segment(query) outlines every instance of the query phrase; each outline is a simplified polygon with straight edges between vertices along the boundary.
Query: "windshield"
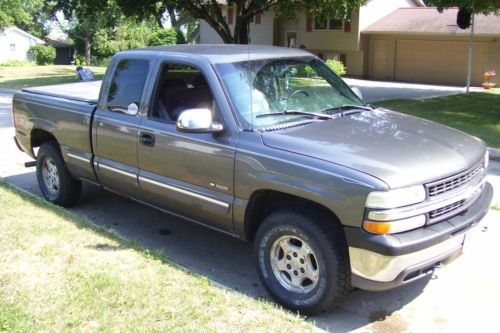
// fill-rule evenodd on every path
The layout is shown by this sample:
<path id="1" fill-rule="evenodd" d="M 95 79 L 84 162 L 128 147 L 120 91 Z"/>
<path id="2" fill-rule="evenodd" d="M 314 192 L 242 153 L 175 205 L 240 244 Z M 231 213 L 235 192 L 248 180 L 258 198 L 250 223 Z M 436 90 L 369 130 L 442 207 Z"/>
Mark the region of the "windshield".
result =
<path id="1" fill-rule="evenodd" d="M 340 78 L 321 61 L 312 57 L 302 57 L 304 58 L 275 59 L 219 64 L 216 67 L 225 85 L 240 122 L 245 129 L 263 128 L 301 120 L 309 117 L 303 112 L 312 113 L 332 114 L 336 108 L 346 105 L 363 106 L 364 104 L 349 88 Z M 268 115 L 271 113 L 285 113 L 278 116 Z M 292 114 L 286 114 L 290 111 L 299 111 Z"/>

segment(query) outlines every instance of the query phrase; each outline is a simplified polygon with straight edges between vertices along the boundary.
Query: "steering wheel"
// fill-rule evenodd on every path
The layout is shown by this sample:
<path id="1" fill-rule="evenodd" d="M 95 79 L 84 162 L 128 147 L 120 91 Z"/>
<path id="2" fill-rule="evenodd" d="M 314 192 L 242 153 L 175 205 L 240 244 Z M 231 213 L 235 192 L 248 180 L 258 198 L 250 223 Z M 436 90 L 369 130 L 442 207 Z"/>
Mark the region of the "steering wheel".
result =
<path id="1" fill-rule="evenodd" d="M 307 97 L 311 96 L 310 95 L 307 91 L 300 89 L 298 90 L 296 90 L 289 95 L 286 99 L 287 101 L 291 98 L 297 94 L 301 93 L 305 95 Z"/>

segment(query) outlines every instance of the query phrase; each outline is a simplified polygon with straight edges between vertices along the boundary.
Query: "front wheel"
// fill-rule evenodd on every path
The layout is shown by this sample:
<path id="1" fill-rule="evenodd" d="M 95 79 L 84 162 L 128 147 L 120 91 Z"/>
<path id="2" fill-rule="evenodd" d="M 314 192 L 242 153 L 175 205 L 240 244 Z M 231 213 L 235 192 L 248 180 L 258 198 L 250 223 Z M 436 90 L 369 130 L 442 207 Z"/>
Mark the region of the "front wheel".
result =
<path id="1" fill-rule="evenodd" d="M 36 166 L 37 179 L 41 191 L 46 200 L 55 204 L 63 206 L 70 206 L 76 203 L 80 197 L 81 193 L 81 181 L 73 178 L 67 169 L 64 161 L 62 157 L 57 143 L 53 142 L 47 142 L 42 145 L 39 150 L 37 155 Z"/>
<path id="2" fill-rule="evenodd" d="M 313 212 L 302 212 L 291 210 L 274 212 L 264 220 L 257 233 L 255 243 L 255 251 L 258 272 L 264 285 L 271 295 L 282 305 L 305 314 L 316 314 L 335 307 L 340 304 L 343 297 L 349 292 L 351 287 L 350 276 L 350 268 L 346 242 L 342 228 L 334 221 L 328 221 L 328 216 L 318 215 Z"/>

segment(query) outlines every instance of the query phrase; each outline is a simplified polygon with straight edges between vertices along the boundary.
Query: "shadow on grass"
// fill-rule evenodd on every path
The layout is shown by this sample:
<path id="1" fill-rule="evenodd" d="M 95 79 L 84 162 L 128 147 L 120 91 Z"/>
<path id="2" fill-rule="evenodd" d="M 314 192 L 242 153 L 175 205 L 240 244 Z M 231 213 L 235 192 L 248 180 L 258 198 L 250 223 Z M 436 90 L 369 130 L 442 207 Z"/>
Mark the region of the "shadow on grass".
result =
<path id="1" fill-rule="evenodd" d="M 196 277 L 205 276 L 214 281 L 222 284 L 237 292 L 250 296 L 258 300 L 270 301 L 268 295 L 255 291 L 263 289 L 255 283 L 248 283 L 248 272 L 242 269 L 252 265 L 250 281 L 256 281 L 257 277 L 253 267 L 252 252 L 244 243 L 207 229 L 172 218 L 167 222 L 168 216 L 155 210 L 102 190 L 94 186 L 87 186 L 79 206 L 71 209 L 80 210 L 76 213 L 49 203 L 37 196 L 20 192 L 4 182 L 0 181 L 0 187 L 18 195 L 25 201 L 58 215 L 79 228 L 90 230 L 119 244 L 114 246 L 104 242 L 91 247 L 97 251 L 117 251 L 131 249 L 139 252 L 146 257 L 156 259 Z M 399 320 L 397 325 L 405 325 L 400 319 L 392 315 L 421 294 L 430 279 L 425 279 L 387 292 L 377 293 L 359 290 L 354 290 L 336 310 L 308 318 L 318 327 L 336 332 L 347 332 L 371 324 L 382 325 L 393 325 L 392 321 Z M 116 220 L 110 217 L 115 215 L 115 211 L 103 219 L 98 211 L 108 208 L 113 205 L 121 207 L 116 214 L 128 214 L 129 219 Z M 144 220 L 142 227 L 149 230 L 138 230 L 136 226 L 126 225 L 131 220 Z M 203 264 L 214 268 L 206 274 L 199 272 L 204 270 Z M 144 241 L 153 234 L 159 235 L 157 239 Z M 6 180 L 12 181 L 17 176 L 10 176 Z M 158 239 L 162 239 L 164 243 L 158 245 Z M 160 219 L 167 223 L 161 225 Z M 164 247 L 165 251 L 157 247 Z M 225 254 L 226 258 L 219 258 Z M 221 265 L 221 259 L 225 264 Z"/>
<path id="2" fill-rule="evenodd" d="M 75 74 L 72 73 L 67 75 L 56 75 L 46 76 L 31 78 L 15 79 L 9 80 L 4 80 L 1 84 L 0 82 L 0 87 L 15 89 L 22 89 L 28 87 L 42 86 L 59 84 L 70 83 L 75 83 L 80 82 L 75 78 Z M 102 80 L 104 74 L 95 74 L 95 80 Z"/>

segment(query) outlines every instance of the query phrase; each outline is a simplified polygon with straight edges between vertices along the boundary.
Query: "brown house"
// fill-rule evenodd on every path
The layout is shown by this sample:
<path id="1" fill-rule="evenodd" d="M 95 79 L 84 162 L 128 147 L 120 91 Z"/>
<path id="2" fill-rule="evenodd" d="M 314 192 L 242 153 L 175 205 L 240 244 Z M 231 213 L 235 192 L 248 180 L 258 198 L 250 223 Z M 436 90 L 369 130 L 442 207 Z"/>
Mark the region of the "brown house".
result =
<path id="1" fill-rule="evenodd" d="M 302 13 L 294 20 L 281 20 L 272 10 L 259 15 L 250 26 L 250 43 L 294 47 L 304 47 L 309 51 L 325 59 L 339 59 L 347 65 L 347 74 L 351 76 L 387 80 L 464 85 L 466 81 L 467 55 L 469 30 L 460 30 L 456 25 L 456 9 L 445 10 L 442 15 L 434 8 L 425 7 L 424 2 L 417 0 L 371 0 L 353 13 L 350 21 L 331 19 L 321 21 Z M 473 85 L 480 85 L 483 72 L 490 69 L 500 70 L 500 16 L 477 15 L 475 19 L 475 39 L 473 77 Z M 207 23 L 202 21 L 200 25 L 200 43 L 221 43 L 221 39 Z M 234 10 L 230 7 L 225 7 L 224 13 L 230 29 L 234 23 Z"/>
<path id="2" fill-rule="evenodd" d="M 366 40 L 365 44 L 368 49 L 365 73 L 371 78 L 376 79 L 461 85 L 466 82 L 470 28 L 462 31 L 456 24 L 457 9 L 446 10 L 441 14 L 434 8 L 403 8 L 395 11 L 363 30 L 362 35 Z M 500 70 L 500 16 L 490 15 L 475 15 L 472 78 L 472 83 L 479 86 L 483 80 L 482 74 L 487 70 L 493 69 Z"/>

